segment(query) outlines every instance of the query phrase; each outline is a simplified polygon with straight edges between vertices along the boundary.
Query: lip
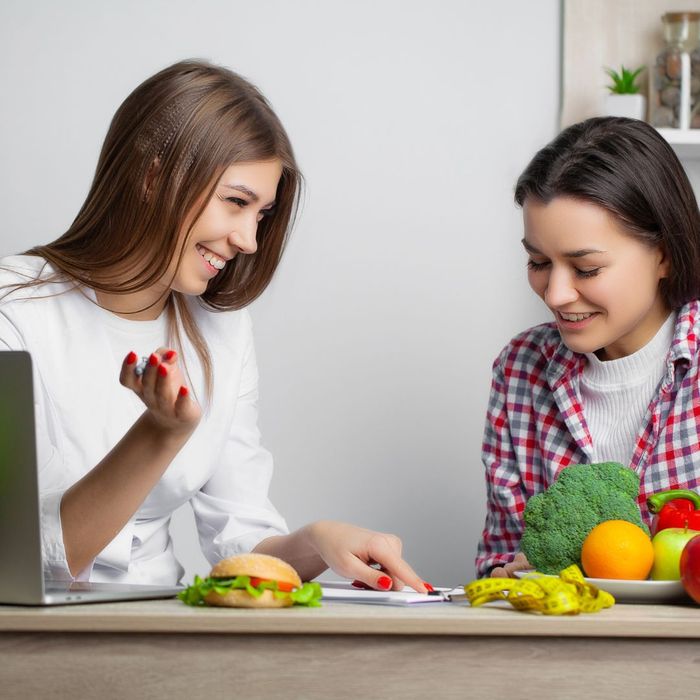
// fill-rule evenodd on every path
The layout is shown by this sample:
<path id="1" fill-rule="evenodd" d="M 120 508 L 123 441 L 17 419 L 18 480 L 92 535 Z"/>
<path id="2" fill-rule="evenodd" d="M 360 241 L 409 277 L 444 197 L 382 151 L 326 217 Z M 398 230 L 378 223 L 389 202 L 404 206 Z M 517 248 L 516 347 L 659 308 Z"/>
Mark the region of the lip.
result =
<path id="1" fill-rule="evenodd" d="M 579 321 L 572 321 L 564 319 L 559 311 L 555 312 L 557 323 L 562 329 L 569 330 L 577 330 L 585 328 L 599 315 L 599 312 L 591 312 L 590 316 Z"/>
<path id="2" fill-rule="evenodd" d="M 228 257 L 217 252 L 205 246 L 200 243 L 196 243 L 194 247 L 198 246 L 218 257 L 226 262 L 229 262 L 232 258 Z"/>

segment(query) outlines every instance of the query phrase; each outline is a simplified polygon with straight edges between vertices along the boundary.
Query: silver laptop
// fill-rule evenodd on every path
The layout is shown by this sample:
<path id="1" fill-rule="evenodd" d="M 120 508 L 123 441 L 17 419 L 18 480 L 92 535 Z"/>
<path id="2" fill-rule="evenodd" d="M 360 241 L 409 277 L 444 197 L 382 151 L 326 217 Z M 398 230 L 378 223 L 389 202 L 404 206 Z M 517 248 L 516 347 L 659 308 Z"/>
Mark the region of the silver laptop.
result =
<path id="1" fill-rule="evenodd" d="M 30 353 L 22 351 L 0 351 L 0 604 L 48 605 L 172 597 L 182 588 L 178 587 L 82 582 L 55 582 L 44 579 L 41 550 L 38 477 L 37 468 L 32 367 Z"/>

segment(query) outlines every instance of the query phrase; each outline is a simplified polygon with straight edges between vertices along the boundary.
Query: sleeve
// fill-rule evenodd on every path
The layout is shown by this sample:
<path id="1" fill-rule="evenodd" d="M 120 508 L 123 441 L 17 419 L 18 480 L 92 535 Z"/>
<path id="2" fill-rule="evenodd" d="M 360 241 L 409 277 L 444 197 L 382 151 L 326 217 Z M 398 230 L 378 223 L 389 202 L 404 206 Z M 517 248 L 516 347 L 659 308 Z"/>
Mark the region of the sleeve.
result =
<path id="1" fill-rule="evenodd" d="M 34 406 L 39 488 L 40 492 L 40 523 L 44 572 L 46 577 L 55 580 L 72 580 L 65 553 L 60 518 L 60 505 L 63 494 L 70 484 L 64 483 L 61 476 L 64 472 L 56 437 L 49 428 L 47 417 L 47 398 L 34 364 L 34 375 L 35 397 Z M 28 350 L 23 333 L 4 311 L 0 310 L 0 350 Z"/>
<path id="2" fill-rule="evenodd" d="M 251 551 L 259 542 L 271 536 L 288 534 L 288 526 L 267 497 L 273 470 L 272 456 L 261 444 L 258 426 L 258 374 L 251 332 L 244 360 L 239 394 L 230 431 L 220 457 L 220 465 L 212 476 L 191 501 L 197 524 L 200 543 L 203 553 L 212 564 L 222 559 L 239 553 Z"/>
<path id="3" fill-rule="evenodd" d="M 523 513 L 527 499 L 514 449 L 507 407 L 507 389 L 500 359 L 494 363 L 492 383 L 482 448 L 482 458 L 485 470 L 487 501 L 487 510 L 484 529 L 477 549 L 476 568 L 477 576 L 487 576 L 492 568 L 510 562 L 517 552 L 523 529 Z"/>

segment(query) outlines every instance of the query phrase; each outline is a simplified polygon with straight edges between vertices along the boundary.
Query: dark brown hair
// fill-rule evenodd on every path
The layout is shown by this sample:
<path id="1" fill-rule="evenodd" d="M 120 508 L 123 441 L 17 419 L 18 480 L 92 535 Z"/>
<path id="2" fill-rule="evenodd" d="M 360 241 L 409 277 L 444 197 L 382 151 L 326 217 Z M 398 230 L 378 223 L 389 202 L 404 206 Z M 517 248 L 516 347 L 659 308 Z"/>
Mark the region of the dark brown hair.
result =
<path id="1" fill-rule="evenodd" d="M 86 200 L 68 231 L 50 244 L 35 247 L 27 253 L 45 257 L 62 276 L 104 292 L 122 294 L 145 289 L 158 280 L 171 258 L 183 255 L 184 245 L 178 246 L 178 236 L 188 214 L 195 212 L 185 239 L 204 208 L 223 172 L 233 163 L 280 159 L 282 167 L 274 214 L 261 220 L 257 233 L 257 252 L 251 255 L 237 255 L 210 283 L 199 301 L 212 310 L 239 309 L 256 299 L 268 285 L 277 267 L 298 206 L 301 178 L 288 136 L 266 99 L 252 84 L 230 70 L 201 61 L 188 60 L 171 65 L 143 82 L 128 96 L 114 115 L 98 160 L 95 176 Z M 167 303 L 171 333 L 179 346 L 180 323 L 195 347 L 202 362 L 210 394 L 213 374 L 208 349 L 181 294 L 172 291 Z"/>
<path id="2" fill-rule="evenodd" d="M 700 215 L 696 198 L 687 176 L 673 149 L 654 128 L 642 121 L 626 118 L 603 117 L 589 119 L 565 129 L 550 143 L 538 152 L 518 179 L 515 191 L 515 200 L 521 207 L 529 196 L 546 204 L 556 197 L 565 196 L 584 200 L 605 208 L 636 238 L 652 246 L 660 246 L 671 263 L 669 277 L 660 281 L 660 290 L 663 298 L 670 308 L 677 309 L 689 300 L 700 297 Z"/>

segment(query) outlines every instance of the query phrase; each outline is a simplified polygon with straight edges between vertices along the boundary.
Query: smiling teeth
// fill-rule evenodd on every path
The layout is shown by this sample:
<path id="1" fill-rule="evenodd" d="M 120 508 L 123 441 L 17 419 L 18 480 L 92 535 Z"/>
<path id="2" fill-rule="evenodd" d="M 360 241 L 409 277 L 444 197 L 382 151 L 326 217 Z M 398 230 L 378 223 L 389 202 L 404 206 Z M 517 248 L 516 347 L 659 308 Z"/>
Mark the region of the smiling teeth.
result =
<path id="1" fill-rule="evenodd" d="M 198 245 L 197 244 L 196 248 L 199 253 L 210 265 L 219 270 L 223 269 L 225 267 L 226 261 L 220 258 L 209 251 Z"/>
<path id="2" fill-rule="evenodd" d="M 570 321 L 580 321 L 585 319 L 593 315 L 592 313 L 566 313 L 560 312 L 561 317 L 565 320 Z"/>

